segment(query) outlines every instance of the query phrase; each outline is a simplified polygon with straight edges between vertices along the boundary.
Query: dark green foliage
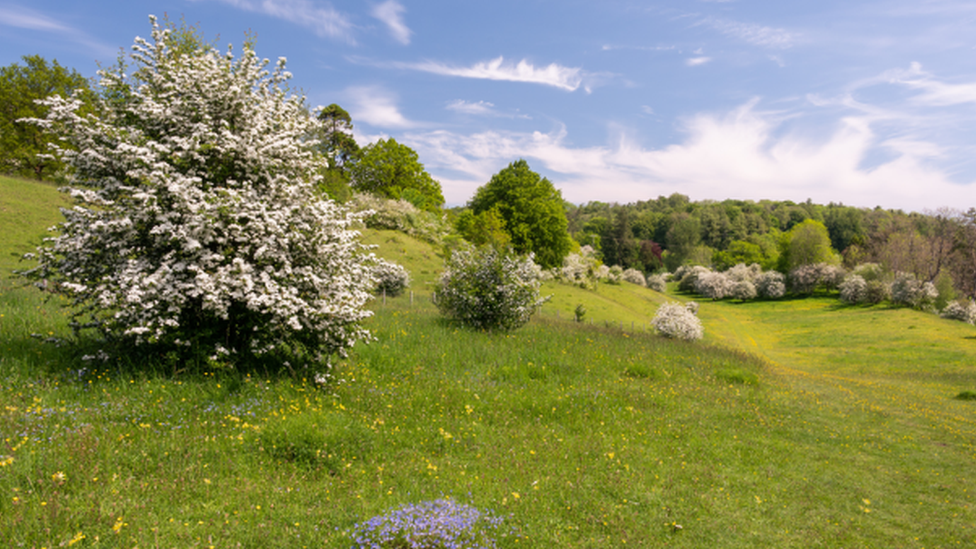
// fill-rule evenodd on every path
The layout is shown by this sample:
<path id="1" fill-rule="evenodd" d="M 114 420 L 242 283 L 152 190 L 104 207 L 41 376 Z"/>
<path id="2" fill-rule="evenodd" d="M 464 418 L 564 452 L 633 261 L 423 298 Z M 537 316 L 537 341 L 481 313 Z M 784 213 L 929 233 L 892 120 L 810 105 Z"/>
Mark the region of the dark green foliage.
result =
<path id="1" fill-rule="evenodd" d="M 571 240 L 567 231 L 568 223 L 561 194 L 547 179 L 532 171 L 525 160 L 518 160 L 494 175 L 488 183 L 478 189 L 469 205 L 475 216 L 495 208 L 503 220 L 513 248 L 519 254 L 534 253 L 536 262 L 544 268 L 551 268 L 561 265 L 563 259 L 571 250 Z"/>
<path id="2" fill-rule="evenodd" d="M 0 171 L 8 173 L 32 177 L 39 180 L 50 177 L 63 167 L 62 163 L 53 157 L 37 156 L 50 154 L 48 143 L 55 143 L 55 138 L 45 132 L 37 125 L 19 121 L 28 118 L 43 119 L 47 116 L 48 107 L 36 104 L 35 100 L 57 95 L 67 98 L 78 92 L 77 97 L 90 104 L 92 97 L 88 81 L 76 71 L 61 66 L 56 60 L 50 63 L 39 55 L 23 56 L 24 66 L 16 64 L 0 68 Z M 90 108 L 80 109 L 82 115 L 92 112 Z"/>
<path id="3" fill-rule="evenodd" d="M 958 400 L 963 400 L 976 401 L 976 391 L 964 390 L 957 394 L 955 398 Z"/>

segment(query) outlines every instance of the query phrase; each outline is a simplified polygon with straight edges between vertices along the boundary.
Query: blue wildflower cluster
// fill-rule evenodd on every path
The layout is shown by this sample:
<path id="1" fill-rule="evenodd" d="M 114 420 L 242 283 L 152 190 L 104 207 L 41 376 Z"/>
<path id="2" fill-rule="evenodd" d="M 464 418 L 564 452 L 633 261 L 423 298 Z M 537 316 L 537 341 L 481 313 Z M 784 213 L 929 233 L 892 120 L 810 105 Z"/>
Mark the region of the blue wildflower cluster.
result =
<path id="1" fill-rule="evenodd" d="M 356 526 L 352 533 L 354 544 L 352 549 L 493 549 L 497 546 L 492 536 L 502 532 L 502 519 L 474 507 L 443 499 L 404 505 L 384 515 L 378 516 Z"/>

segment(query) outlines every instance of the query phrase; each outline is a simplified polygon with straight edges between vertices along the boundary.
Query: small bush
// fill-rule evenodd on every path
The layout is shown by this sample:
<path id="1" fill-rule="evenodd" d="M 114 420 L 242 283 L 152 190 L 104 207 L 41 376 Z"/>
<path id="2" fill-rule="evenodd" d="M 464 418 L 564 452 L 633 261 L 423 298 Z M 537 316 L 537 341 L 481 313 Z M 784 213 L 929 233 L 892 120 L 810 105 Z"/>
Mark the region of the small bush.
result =
<path id="1" fill-rule="evenodd" d="M 666 275 L 662 274 L 652 275 L 647 277 L 646 280 L 647 287 L 655 291 L 662 293 L 666 291 Z"/>
<path id="2" fill-rule="evenodd" d="M 695 282 L 695 291 L 705 297 L 715 300 L 719 300 L 724 298 L 731 292 L 734 282 L 723 273 L 709 271 L 698 275 Z"/>
<path id="3" fill-rule="evenodd" d="M 596 258 L 593 248 L 589 246 L 583 246 L 578 253 L 569 254 L 564 258 L 562 267 L 551 270 L 552 276 L 560 282 L 591 290 L 596 287 L 599 262 Z"/>
<path id="4" fill-rule="evenodd" d="M 943 318 L 965 322 L 972 325 L 976 323 L 976 304 L 972 301 L 965 305 L 957 301 L 952 301 L 944 308 L 940 314 Z"/>
<path id="5" fill-rule="evenodd" d="M 631 268 L 623 271 L 622 276 L 623 280 L 646 288 L 647 284 L 646 279 L 642 272 L 636 269 Z"/>
<path id="6" fill-rule="evenodd" d="M 789 277 L 792 292 L 799 294 L 809 294 L 819 288 L 830 290 L 836 289 L 843 280 L 847 272 L 841 267 L 824 263 L 817 263 L 798 267 L 790 272 Z"/>
<path id="7" fill-rule="evenodd" d="M 708 268 L 698 265 L 690 267 L 681 267 L 675 272 L 675 276 L 678 280 L 678 284 L 679 290 L 686 292 L 692 292 L 696 291 L 697 278 L 703 274 L 711 272 Z"/>
<path id="8" fill-rule="evenodd" d="M 729 297 L 743 301 L 751 300 L 757 298 L 757 290 L 754 284 L 748 280 L 744 280 L 734 283 L 729 293 Z"/>
<path id="9" fill-rule="evenodd" d="M 353 549 L 485 549 L 497 547 L 495 536 L 506 536 L 511 533 L 502 529 L 502 519 L 474 507 L 443 499 L 415 504 L 406 504 L 384 515 L 378 516 L 355 526 L 352 531 Z"/>
<path id="10" fill-rule="evenodd" d="M 615 285 L 619 285 L 623 280 L 623 275 L 624 271 L 622 267 L 618 265 L 613 265 L 615 266 L 610 267 L 606 277 L 605 278 L 607 283 Z"/>
<path id="11" fill-rule="evenodd" d="M 868 284 L 862 276 L 852 274 L 847 276 L 840 285 L 840 299 L 845 302 L 851 304 L 864 303 L 867 299 L 867 294 Z"/>
<path id="12" fill-rule="evenodd" d="M 898 273 L 894 281 L 891 286 L 891 299 L 893 303 L 908 306 L 917 309 L 927 309 L 932 307 L 938 297 L 938 293 L 933 284 L 929 282 L 918 281 L 912 273 Z"/>
<path id="13" fill-rule="evenodd" d="M 739 263 L 725 271 L 726 276 L 736 282 L 740 282 L 747 281 L 754 284 L 762 274 L 762 269 L 760 265 L 754 263 L 748 265 L 741 263 Z"/>
<path id="14" fill-rule="evenodd" d="M 385 295 L 389 297 L 395 297 L 400 295 L 410 285 L 410 280 L 409 273 L 401 266 L 397 264 L 388 262 L 384 260 L 380 260 L 374 268 L 374 274 L 377 280 L 375 291 L 376 295 Z"/>
<path id="15" fill-rule="evenodd" d="M 757 280 L 756 284 L 757 296 L 768 299 L 778 299 L 784 296 L 786 292 L 785 278 L 781 273 L 774 271 L 763 272 Z"/>
<path id="16" fill-rule="evenodd" d="M 703 327 L 698 317 L 685 306 L 675 302 L 670 302 L 662 305 L 658 310 L 652 322 L 656 330 L 665 337 L 690 341 L 701 339 L 704 333 Z"/>
<path id="17" fill-rule="evenodd" d="M 501 252 L 489 247 L 473 251 L 454 251 L 441 278 L 435 304 L 442 313 L 457 320 L 470 327 L 489 330 L 513 330 L 524 325 L 535 311 L 546 300 L 539 297 L 539 270 L 532 260 L 532 256 L 520 257 Z"/>
<path id="18" fill-rule="evenodd" d="M 444 239 L 450 231 L 450 227 L 445 218 L 418 208 L 406 200 L 395 200 L 367 193 L 357 193 L 348 204 L 354 212 L 372 212 L 363 221 L 368 228 L 399 231 L 438 246 L 444 243 Z"/>
<path id="19" fill-rule="evenodd" d="M 890 289 L 890 285 L 879 279 L 867 280 L 866 299 L 867 302 L 873 304 L 878 304 L 890 298 L 891 293 Z"/>
<path id="20" fill-rule="evenodd" d="M 853 269 L 852 273 L 862 277 L 867 282 L 874 280 L 882 280 L 884 276 L 884 270 L 880 264 L 876 263 L 863 263 L 858 265 Z"/>

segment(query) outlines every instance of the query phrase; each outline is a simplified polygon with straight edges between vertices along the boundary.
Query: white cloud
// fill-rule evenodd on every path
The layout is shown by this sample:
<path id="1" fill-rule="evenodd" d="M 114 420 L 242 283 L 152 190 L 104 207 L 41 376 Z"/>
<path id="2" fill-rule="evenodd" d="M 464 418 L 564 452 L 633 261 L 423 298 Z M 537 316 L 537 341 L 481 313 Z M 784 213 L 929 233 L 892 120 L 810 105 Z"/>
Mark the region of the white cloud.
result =
<path id="1" fill-rule="evenodd" d="M 63 38 L 73 43 L 80 44 L 100 55 L 112 56 L 117 52 L 117 48 L 101 43 L 84 32 L 64 24 L 59 21 L 48 16 L 23 7 L 13 6 L 9 7 L 0 7 L 0 26 L 5 26 L 30 30 L 55 33 L 56 38 Z"/>
<path id="2" fill-rule="evenodd" d="M 388 0 L 381 4 L 377 5 L 372 9 L 371 14 L 382 22 L 387 26 L 395 40 L 405 45 L 410 43 L 411 30 L 405 24 L 401 15 L 406 9 L 396 0 Z"/>
<path id="3" fill-rule="evenodd" d="M 417 124 L 409 120 L 401 114 L 397 105 L 397 97 L 392 93 L 380 87 L 374 86 L 348 87 L 342 94 L 350 104 L 349 112 L 353 120 L 360 121 L 379 128 L 408 128 L 417 126 Z"/>
<path id="4" fill-rule="evenodd" d="M 45 15 L 28 10 L 24 8 L 18 8 L 12 9 L 4 7 L 0 7 L 0 25 L 26 29 L 30 30 L 53 31 L 65 31 L 72 30 L 59 22 Z"/>
<path id="5" fill-rule="evenodd" d="M 709 57 L 705 56 L 699 56 L 701 57 L 688 58 L 685 63 L 688 66 L 697 66 L 705 64 L 713 60 Z"/>
<path id="6" fill-rule="evenodd" d="M 646 114 L 649 115 L 654 115 L 655 113 L 652 107 L 646 105 L 642 105 L 641 107 L 641 111 Z"/>
<path id="7" fill-rule="evenodd" d="M 446 108 L 463 114 L 482 115 L 489 115 L 494 114 L 494 106 L 491 102 L 480 101 L 476 103 L 470 103 L 463 100 L 455 100 L 448 104 Z"/>
<path id="8" fill-rule="evenodd" d="M 501 56 L 490 61 L 477 63 L 469 67 L 459 67 L 437 62 L 428 62 L 412 64 L 394 64 L 398 67 L 427 72 L 441 75 L 468 78 L 532 83 L 552 86 L 574 92 L 584 82 L 581 68 L 566 67 L 553 63 L 544 67 L 536 67 L 528 61 L 523 59 L 516 64 L 508 63 Z"/>
<path id="9" fill-rule="evenodd" d="M 793 46 L 797 40 L 797 35 L 783 29 L 764 26 L 755 24 L 708 18 L 701 23 L 715 29 L 724 34 L 758 46 L 779 49 L 787 49 Z"/>
<path id="10" fill-rule="evenodd" d="M 307 0 L 217 0 L 242 10 L 260 13 L 281 19 L 307 27 L 320 36 L 338 39 L 350 43 L 355 43 L 353 36 L 353 26 L 349 18 L 328 5 L 321 7 Z"/>
<path id="11" fill-rule="evenodd" d="M 868 117 L 849 116 L 838 121 L 834 131 L 825 138 L 812 139 L 793 134 L 782 135 L 782 116 L 754 111 L 754 101 L 724 115 L 701 114 L 685 121 L 686 139 L 661 149 L 647 150 L 622 137 L 614 145 L 580 148 L 569 145 L 565 128 L 549 133 L 484 132 L 467 136 L 444 131 L 407 134 L 403 140 L 418 151 L 429 171 L 443 183 L 448 204 L 462 204 L 494 173 L 517 158 L 526 158 L 536 171 L 545 172 L 567 199 L 577 203 L 593 200 L 626 202 L 679 192 L 696 200 L 733 198 L 831 201 L 865 207 L 879 206 L 915 210 L 976 201 L 976 183 L 963 185 L 951 182 L 943 172 L 927 162 L 942 153 L 935 144 L 904 138 L 879 141 Z M 890 153 L 889 160 L 866 169 L 864 159 L 880 146 Z"/>
<path id="12" fill-rule="evenodd" d="M 922 70 L 920 63 L 912 63 L 909 69 L 891 71 L 886 74 L 891 83 L 901 84 L 922 92 L 915 97 L 914 101 L 932 106 L 948 106 L 969 103 L 976 103 L 976 83 L 949 84 L 934 79 L 932 75 Z"/>

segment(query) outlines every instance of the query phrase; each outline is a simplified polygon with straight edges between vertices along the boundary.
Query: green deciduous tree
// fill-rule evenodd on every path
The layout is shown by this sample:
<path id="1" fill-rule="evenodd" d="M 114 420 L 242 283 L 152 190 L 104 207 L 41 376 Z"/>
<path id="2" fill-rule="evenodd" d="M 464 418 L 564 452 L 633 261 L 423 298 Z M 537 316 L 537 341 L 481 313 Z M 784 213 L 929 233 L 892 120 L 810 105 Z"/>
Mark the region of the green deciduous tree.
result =
<path id="1" fill-rule="evenodd" d="M 787 272 L 802 266 L 820 263 L 833 264 L 839 264 L 839 258 L 831 247 L 829 232 L 823 223 L 810 219 L 806 219 L 792 228 L 789 232 L 785 233 L 781 241 L 781 251 L 780 260 L 781 270 Z"/>
<path id="2" fill-rule="evenodd" d="M 83 91 L 77 97 L 85 103 L 79 108 L 79 114 L 83 115 L 90 111 L 90 88 L 87 80 L 77 72 L 61 66 L 56 60 L 49 64 L 43 57 L 33 55 L 23 57 L 24 65 L 13 64 L 0 69 L 0 170 L 41 179 L 55 173 L 63 164 L 52 155 L 49 145 L 55 142 L 56 137 L 48 134 L 38 125 L 24 122 L 23 119 L 42 119 L 46 117 L 49 107 L 34 102 L 55 95 L 69 97 L 77 90 Z"/>
<path id="3" fill-rule="evenodd" d="M 405 199 L 422 210 L 433 211 L 440 209 L 444 202 L 440 184 L 427 173 L 419 160 L 417 153 L 407 146 L 400 144 L 392 138 L 380 140 L 363 148 L 356 159 L 349 167 L 353 189 L 383 196 L 393 199 Z"/>
<path id="4" fill-rule="evenodd" d="M 513 248 L 518 254 L 534 253 L 536 261 L 545 268 L 561 266 L 564 257 L 569 253 L 572 243 L 567 230 L 568 224 L 561 194 L 547 179 L 532 171 L 525 160 L 519 159 L 494 175 L 489 182 L 477 190 L 469 205 L 476 215 L 496 208 L 504 221 L 506 231 L 510 237 Z"/>

